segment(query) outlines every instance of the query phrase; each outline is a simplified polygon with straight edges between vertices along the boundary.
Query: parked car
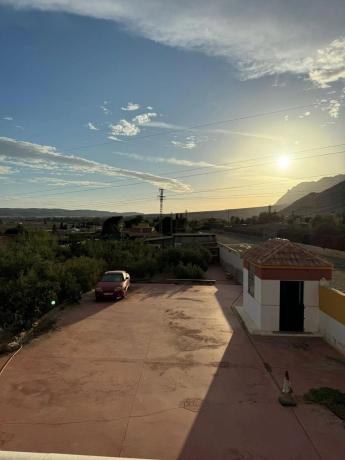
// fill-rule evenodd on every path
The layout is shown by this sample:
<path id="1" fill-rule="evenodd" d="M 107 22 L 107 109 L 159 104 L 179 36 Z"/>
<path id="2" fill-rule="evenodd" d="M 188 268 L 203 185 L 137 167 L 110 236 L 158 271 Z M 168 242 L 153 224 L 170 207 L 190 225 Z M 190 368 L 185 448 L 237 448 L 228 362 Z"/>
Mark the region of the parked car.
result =
<path id="1" fill-rule="evenodd" d="M 127 272 L 120 270 L 115 271 L 109 271 L 105 272 L 100 280 L 97 284 L 95 290 L 95 296 L 96 300 L 100 300 L 104 298 L 124 298 L 127 294 L 128 289 L 130 285 L 130 276 Z"/>

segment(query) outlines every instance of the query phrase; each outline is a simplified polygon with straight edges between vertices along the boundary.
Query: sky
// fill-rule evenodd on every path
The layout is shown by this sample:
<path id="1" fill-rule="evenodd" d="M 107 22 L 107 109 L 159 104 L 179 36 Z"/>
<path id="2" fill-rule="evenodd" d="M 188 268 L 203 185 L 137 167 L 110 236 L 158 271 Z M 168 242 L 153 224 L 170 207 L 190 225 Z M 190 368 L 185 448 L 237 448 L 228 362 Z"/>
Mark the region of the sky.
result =
<path id="1" fill-rule="evenodd" d="M 177 212 L 264 206 L 273 204 L 290 188 L 298 183 L 345 172 L 344 104 L 345 100 L 345 5 L 343 0 L 212 0 L 144 0 L 53 0 L 0 0 L 0 175 L 1 207 L 34 207 L 107 210 L 117 212 L 159 212 L 158 190 L 163 187 L 165 196 L 164 212 Z"/>

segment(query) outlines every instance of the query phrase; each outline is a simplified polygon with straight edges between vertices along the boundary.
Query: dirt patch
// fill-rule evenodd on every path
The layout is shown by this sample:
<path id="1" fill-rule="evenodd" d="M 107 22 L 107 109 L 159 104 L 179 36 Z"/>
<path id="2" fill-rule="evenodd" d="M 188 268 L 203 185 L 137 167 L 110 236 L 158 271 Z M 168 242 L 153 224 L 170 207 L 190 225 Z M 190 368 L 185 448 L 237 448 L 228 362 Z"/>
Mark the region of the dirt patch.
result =
<path id="1" fill-rule="evenodd" d="M 213 349 L 226 345 L 226 343 L 218 337 L 208 336 L 210 335 L 205 335 L 201 329 L 194 329 L 183 326 L 175 322 L 169 321 L 169 326 L 176 334 L 176 345 L 180 351 L 193 351 L 204 348 Z"/>
<path id="2" fill-rule="evenodd" d="M 187 362 L 180 361 L 182 362 L 152 362 L 148 363 L 150 367 L 150 369 L 154 371 L 158 371 L 160 376 L 164 375 L 165 373 L 171 369 L 179 369 L 183 371 L 187 371 L 188 369 L 197 365 L 197 363 L 191 362 Z"/>
<path id="3" fill-rule="evenodd" d="M 193 412 L 199 412 L 204 402 L 202 399 L 198 398 L 188 398 L 180 402 L 180 407 Z"/>
<path id="4" fill-rule="evenodd" d="M 182 310 L 178 310 L 174 311 L 169 310 L 167 311 L 170 318 L 175 319 L 192 319 L 192 317 L 188 315 L 184 312 Z"/>

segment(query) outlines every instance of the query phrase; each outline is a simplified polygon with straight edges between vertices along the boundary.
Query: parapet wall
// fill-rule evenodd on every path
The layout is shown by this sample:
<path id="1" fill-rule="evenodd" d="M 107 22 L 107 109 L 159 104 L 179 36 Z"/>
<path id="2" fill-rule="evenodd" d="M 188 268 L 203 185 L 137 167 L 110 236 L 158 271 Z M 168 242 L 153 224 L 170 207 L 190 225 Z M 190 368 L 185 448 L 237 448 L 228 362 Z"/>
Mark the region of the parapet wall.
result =
<path id="1" fill-rule="evenodd" d="M 321 286 L 319 292 L 320 324 L 320 331 L 328 342 L 345 355 L 345 294 L 335 289 Z"/>
<path id="2" fill-rule="evenodd" d="M 237 281 L 243 284 L 243 262 L 242 258 L 243 250 L 243 245 L 226 245 L 219 243 L 219 256 L 220 262 L 226 272 L 232 274 Z"/>

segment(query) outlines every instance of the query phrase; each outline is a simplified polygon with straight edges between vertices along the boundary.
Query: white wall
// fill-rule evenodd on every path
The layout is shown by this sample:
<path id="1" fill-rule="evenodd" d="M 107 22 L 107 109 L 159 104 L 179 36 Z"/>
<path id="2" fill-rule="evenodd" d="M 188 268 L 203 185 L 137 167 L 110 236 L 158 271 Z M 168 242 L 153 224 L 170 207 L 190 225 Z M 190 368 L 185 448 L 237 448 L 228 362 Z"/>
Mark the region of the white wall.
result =
<path id="1" fill-rule="evenodd" d="M 239 282 L 243 283 L 243 261 L 240 252 L 234 250 L 224 245 L 219 244 L 219 253 L 220 261 L 225 270 L 233 275 Z"/>
<path id="2" fill-rule="evenodd" d="M 320 310 L 319 316 L 320 314 L 320 330 L 325 339 L 334 347 L 338 350 L 345 355 L 345 325 L 339 322 L 330 316 L 321 311 Z"/>
<path id="3" fill-rule="evenodd" d="M 243 287 L 244 297 L 244 306 L 245 310 L 261 331 L 274 332 L 279 331 L 280 313 L 280 280 L 265 280 L 255 277 L 255 299 L 248 292 L 248 271 L 244 267 L 244 283 Z M 319 281 L 304 281 L 304 332 L 319 332 Z"/>
<path id="4" fill-rule="evenodd" d="M 305 308 L 304 313 L 304 328 L 305 332 L 318 332 L 319 330 L 319 281 L 304 281 L 304 304 Z"/>
<path id="5" fill-rule="evenodd" d="M 262 317 L 261 326 L 263 331 L 279 331 L 280 305 L 280 280 L 262 280 L 261 285 L 260 302 L 262 306 L 261 319 Z"/>
<path id="6" fill-rule="evenodd" d="M 254 282 L 255 284 L 254 291 L 255 289 L 255 299 L 250 295 L 248 291 L 248 270 L 245 268 L 243 268 L 243 305 L 245 312 L 249 315 L 256 325 L 259 330 L 261 329 L 261 307 L 260 302 L 256 299 L 257 292 L 261 292 L 261 280 L 255 276 Z"/>

